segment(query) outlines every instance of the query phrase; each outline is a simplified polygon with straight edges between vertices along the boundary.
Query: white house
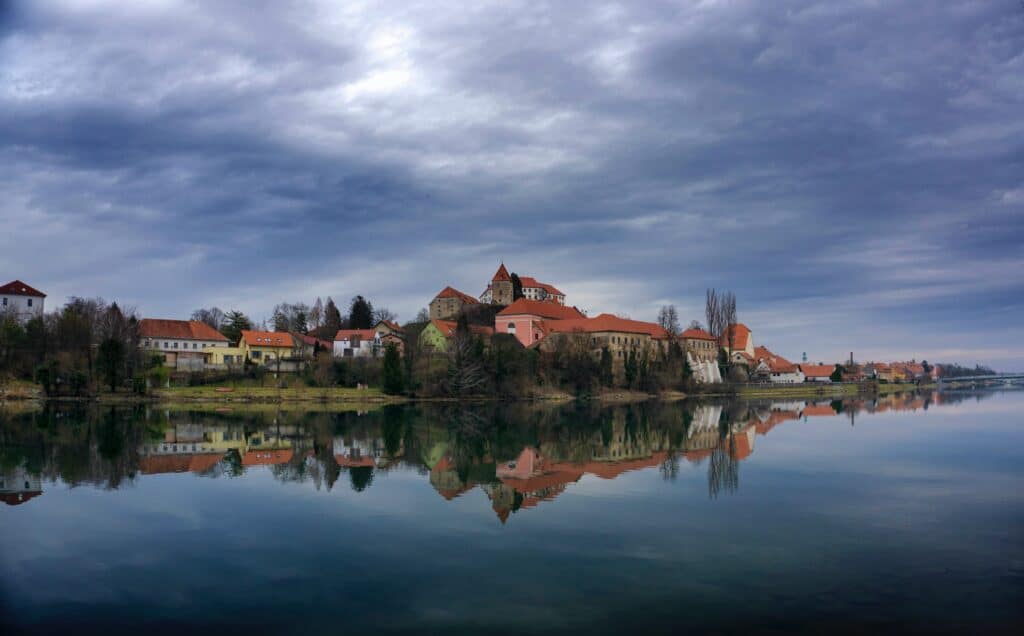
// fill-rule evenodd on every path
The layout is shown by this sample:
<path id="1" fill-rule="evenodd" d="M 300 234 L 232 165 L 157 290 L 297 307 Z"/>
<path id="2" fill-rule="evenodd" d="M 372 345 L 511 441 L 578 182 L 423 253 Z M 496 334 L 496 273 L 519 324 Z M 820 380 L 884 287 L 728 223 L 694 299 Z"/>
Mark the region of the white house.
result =
<path id="1" fill-rule="evenodd" d="M 0 315 L 11 315 L 19 322 L 23 323 L 34 318 L 43 316 L 45 294 L 19 280 L 14 280 L 0 287 Z"/>
<path id="2" fill-rule="evenodd" d="M 335 336 L 333 346 L 333 356 L 338 357 L 375 357 L 382 355 L 383 349 L 382 333 L 373 329 L 348 329 L 346 330 L 339 330 Z"/>
<path id="3" fill-rule="evenodd" d="M 799 364 L 800 371 L 805 375 L 805 382 L 813 382 L 828 383 L 832 382 L 831 375 L 835 372 L 836 366 L 823 364 Z"/>

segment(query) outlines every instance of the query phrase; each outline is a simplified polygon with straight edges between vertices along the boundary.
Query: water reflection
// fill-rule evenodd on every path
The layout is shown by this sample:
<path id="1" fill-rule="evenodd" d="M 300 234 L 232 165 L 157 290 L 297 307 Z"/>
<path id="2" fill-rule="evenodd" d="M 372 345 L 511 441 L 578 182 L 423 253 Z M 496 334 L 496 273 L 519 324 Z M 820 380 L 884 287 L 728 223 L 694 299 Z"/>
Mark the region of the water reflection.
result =
<path id="1" fill-rule="evenodd" d="M 0 426 L 0 497 L 6 505 L 21 505 L 43 495 L 46 482 L 117 489 L 149 476 L 186 472 L 204 478 L 237 478 L 254 469 L 268 470 L 279 482 L 300 482 L 330 492 L 341 480 L 358 493 L 371 488 L 376 477 L 395 469 L 411 470 L 425 477 L 438 495 L 449 501 L 477 488 L 484 492 L 496 516 L 504 524 L 514 514 L 554 500 L 587 476 L 610 481 L 629 471 L 658 470 L 665 480 L 676 479 L 684 462 L 706 467 L 708 497 L 715 498 L 736 492 L 741 483 L 740 465 L 755 452 L 756 440 L 789 421 L 844 417 L 853 426 L 861 414 L 922 410 L 967 399 L 984 399 L 985 393 L 908 393 L 872 399 L 736 402 L 708 404 L 653 403 L 607 407 L 593 406 L 484 405 L 472 408 L 388 407 L 372 413 L 262 412 L 187 412 L 148 408 L 53 408 L 17 414 L 4 412 Z"/>

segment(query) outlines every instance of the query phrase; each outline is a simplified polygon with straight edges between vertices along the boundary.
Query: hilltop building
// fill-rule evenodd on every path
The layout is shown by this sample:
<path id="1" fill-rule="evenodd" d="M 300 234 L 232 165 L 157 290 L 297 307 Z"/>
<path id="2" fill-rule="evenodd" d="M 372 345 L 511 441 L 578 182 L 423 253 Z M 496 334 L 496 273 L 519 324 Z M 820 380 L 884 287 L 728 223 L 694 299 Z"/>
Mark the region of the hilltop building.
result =
<path id="1" fill-rule="evenodd" d="M 486 304 L 509 305 L 514 302 L 514 284 L 511 276 L 503 263 L 502 263 L 485 290 L 479 297 L 480 302 Z M 520 276 L 522 297 L 531 300 L 551 302 L 563 305 L 565 304 L 565 294 L 553 285 L 541 282 L 530 276 Z"/>
<path id="2" fill-rule="evenodd" d="M 431 320 L 451 320 L 455 319 L 466 305 L 473 305 L 478 304 L 477 299 L 448 285 L 434 297 L 429 306 L 429 314 Z"/>
<path id="3" fill-rule="evenodd" d="M 46 294 L 18 280 L 14 280 L 0 287 L 0 315 L 12 315 L 17 322 L 24 323 L 34 318 L 43 317 Z"/>

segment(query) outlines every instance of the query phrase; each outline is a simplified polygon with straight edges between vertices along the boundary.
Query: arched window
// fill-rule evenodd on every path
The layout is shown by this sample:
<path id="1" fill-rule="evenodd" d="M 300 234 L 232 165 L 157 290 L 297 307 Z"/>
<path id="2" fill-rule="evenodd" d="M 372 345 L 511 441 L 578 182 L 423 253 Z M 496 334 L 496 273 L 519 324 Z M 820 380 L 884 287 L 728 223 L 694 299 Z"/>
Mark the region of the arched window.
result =
<path id="1" fill-rule="evenodd" d="M 516 329 L 516 326 L 514 322 L 510 322 L 507 324 L 507 328 L 509 332 L 510 333 L 515 333 Z"/>

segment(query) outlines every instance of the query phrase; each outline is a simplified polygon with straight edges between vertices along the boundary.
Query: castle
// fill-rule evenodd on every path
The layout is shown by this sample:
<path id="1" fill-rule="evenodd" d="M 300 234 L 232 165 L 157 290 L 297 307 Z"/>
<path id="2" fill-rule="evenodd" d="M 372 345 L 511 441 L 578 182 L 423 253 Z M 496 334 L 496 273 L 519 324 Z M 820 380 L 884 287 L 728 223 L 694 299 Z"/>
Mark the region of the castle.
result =
<path id="1" fill-rule="evenodd" d="M 483 304 L 506 306 L 511 305 L 515 299 L 515 288 L 514 275 L 510 273 L 502 262 L 498 269 L 479 298 L 475 298 L 450 286 L 445 288 L 431 301 L 429 313 L 432 320 L 454 320 L 466 305 Z M 540 282 L 530 276 L 519 277 L 522 297 L 531 300 L 550 302 L 565 306 L 565 294 L 552 285 Z"/>

